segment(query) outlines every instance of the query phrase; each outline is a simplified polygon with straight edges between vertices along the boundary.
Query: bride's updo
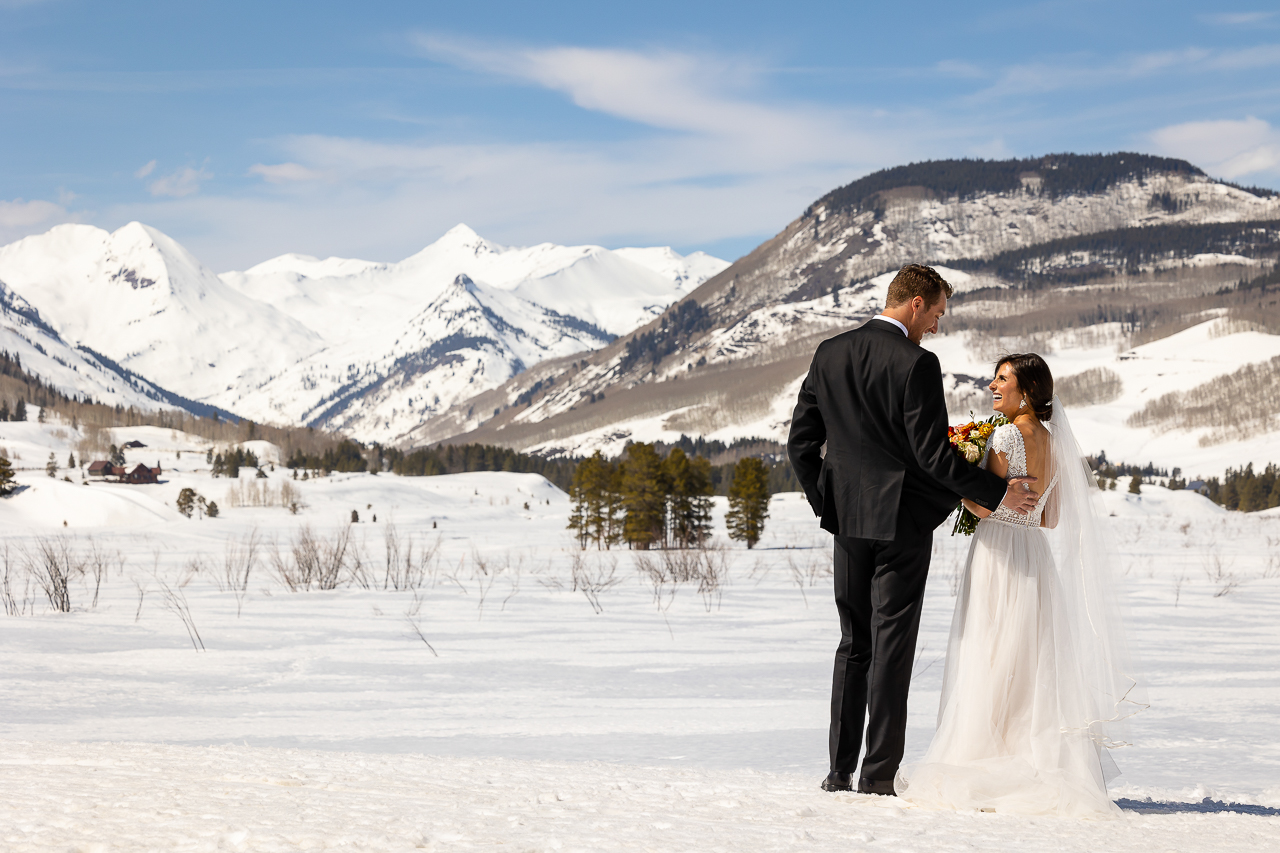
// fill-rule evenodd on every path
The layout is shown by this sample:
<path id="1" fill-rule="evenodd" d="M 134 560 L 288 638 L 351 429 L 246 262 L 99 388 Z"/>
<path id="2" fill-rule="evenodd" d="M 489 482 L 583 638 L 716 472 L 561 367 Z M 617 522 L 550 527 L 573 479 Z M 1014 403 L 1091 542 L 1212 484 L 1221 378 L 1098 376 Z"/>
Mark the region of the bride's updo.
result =
<path id="1" fill-rule="evenodd" d="M 1052 401 L 1054 394 L 1054 380 L 1050 369 L 1041 356 L 1035 353 L 1017 353 L 1005 356 L 996 364 L 996 372 L 1003 365 L 1008 364 L 1015 375 L 1018 387 L 1026 396 L 1027 401 L 1037 418 L 1044 423 L 1052 419 Z"/>

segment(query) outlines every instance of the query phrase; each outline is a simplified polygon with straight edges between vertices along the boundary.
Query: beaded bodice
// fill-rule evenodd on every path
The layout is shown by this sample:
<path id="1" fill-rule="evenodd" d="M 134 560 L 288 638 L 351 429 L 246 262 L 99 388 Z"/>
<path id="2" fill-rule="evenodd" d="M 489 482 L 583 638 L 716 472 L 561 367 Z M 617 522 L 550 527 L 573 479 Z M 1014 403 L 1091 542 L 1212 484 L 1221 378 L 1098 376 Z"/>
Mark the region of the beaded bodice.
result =
<path id="1" fill-rule="evenodd" d="M 996 428 L 989 441 L 987 451 L 988 457 L 984 461 L 984 468 L 989 464 L 990 455 L 999 452 L 1004 454 L 1008 461 L 1008 477 L 1026 477 L 1028 473 L 1025 444 L 1020 430 L 1014 424 L 1006 424 Z M 1046 502 L 1059 479 L 1055 472 L 1048 485 L 1044 488 L 1036 505 L 1030 513 L 1024 516 L 1003 506 L 998 507 L 988 518 L 995 521 L 1026 527 L 1037 527 L 1041 525 Z"/>

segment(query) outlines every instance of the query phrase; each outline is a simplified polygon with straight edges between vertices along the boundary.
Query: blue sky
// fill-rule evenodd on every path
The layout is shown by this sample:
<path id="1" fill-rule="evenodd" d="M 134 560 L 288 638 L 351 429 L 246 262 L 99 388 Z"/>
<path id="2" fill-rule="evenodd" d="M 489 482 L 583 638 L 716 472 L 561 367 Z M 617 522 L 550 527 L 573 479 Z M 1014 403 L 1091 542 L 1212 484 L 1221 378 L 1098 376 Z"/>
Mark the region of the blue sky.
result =
<path id="1" fill-rule="evenodd" d="M 72 220 L 113 228 L 137 218 L 174 236 L 217 270 L 242 268 L 286 251 L 398 261 L 461 221 L 499 243 L 667 244 L 734 258 L 775 233 L 825 191 L 876 169 L 929 158 L 1136 150 L 1181 157 L 1232 181 L 1280 188 L 1280 12 L 1271 4 L 1148 2 L 935 3 L 713 2 L 580 3 L 576 2 L 90 2 L 79 0 L 0 0 L 0 244 Z"/>

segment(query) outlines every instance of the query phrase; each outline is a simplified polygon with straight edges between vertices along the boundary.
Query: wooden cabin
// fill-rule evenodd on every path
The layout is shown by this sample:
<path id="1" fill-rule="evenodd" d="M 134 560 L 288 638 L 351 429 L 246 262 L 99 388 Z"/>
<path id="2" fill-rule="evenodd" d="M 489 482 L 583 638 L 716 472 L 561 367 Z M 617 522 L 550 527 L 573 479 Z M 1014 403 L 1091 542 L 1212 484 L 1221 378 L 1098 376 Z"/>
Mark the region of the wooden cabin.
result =
<path id="1" fill-rule="evenodd" d="M 132 471 L 122 475 L 122 481 L 131 484 L 153 484 L 158 483 L 161 470 L 160 466 L 154 467 L 148 467 L 140 463 Z M 124 469 L 116 469 L 122 472 Z"/>

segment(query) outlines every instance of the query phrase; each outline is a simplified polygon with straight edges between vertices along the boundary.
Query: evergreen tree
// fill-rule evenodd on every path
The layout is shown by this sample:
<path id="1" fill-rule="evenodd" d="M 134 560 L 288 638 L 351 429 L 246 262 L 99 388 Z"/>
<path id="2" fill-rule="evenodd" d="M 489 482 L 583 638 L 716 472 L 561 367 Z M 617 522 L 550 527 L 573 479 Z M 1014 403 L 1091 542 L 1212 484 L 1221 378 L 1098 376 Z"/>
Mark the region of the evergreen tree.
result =
<path id="1" fill-rule="evenodd" d="M 46 421 L 45 411 L 46 407 L 42 406 L 38 409 L 37 416 L 37 422 L 43 425 Z"/>
<path id="2" fill-rule="evenodd" d="M 0 496 L 7 495 L 15 489 L 14 472 L 11 463 L 7 456 L 0 454 Z"/>
<path id="3" fill-rule="evenodd" d="M 354 524 L 359 522 L 358 510 L 353 509 L 351 512 L 350 523 Z"/>
<path id="4" fill-rule="evenodd" d="M 1141 494 L 1141 475 L 1135 474 L 1131 479 L 1128 490 L 1132 494 Z"/>
<path id="5" fill-rule="evenodd" d="M 710 536 L 712 496 L 711 470 L 709 461 L 701 457 L 689 458 L 682 449 L 678 447 L 672 450 L 663 464 L 663 475 L 668 488 L 669 500 L 668 514 L 670 529 L 670 542 L 680 548 L 697 547 Z"/>
<path id="6" fill-rule="evenodd" d="M 733 481 L 729 490 L 729 510 L 725 517 L 731 539 L 747 542 L 748 549 L 753 548 L 762 535 L 765 520 L 769 516 L 768 509 L 770 497 L 768 486 L 768 471 L 762 460 L 757 457 L 747 457 L 738 461 L 734 469 Z"/>
<path id="7" fill-rule="evenodd" d="M 666 498 L 668 491 L 663 469 L 663 461 L 651 444 L 639 443 L 628 446 L 627 459 L 621 465 L 621 500 L 625 515 L 623 526 L 623 538 L 633 548 L 643 550 L 664 544 L 666 528 Z"/>
<path id="8" fill-rule="evenodd" d="M 590 543 L 595 543 L 597 549 L 609 547 L 618 540 L 618 520 L 619 502 L 616 464 L 604 458 L 598 449 L 591 457 L 579 463 L 575 471 L 570 493 L 574 503 L 569 528 L 576 530 L 580 547 L 585 549 Z"/>
<path id="9" fill-rule="evenodd" d="M 0 400 L 0 422 L 6 422 L 10 420 L 10 412 L 7 400 Z"/>
<path id="10" fill-rule="evenodd" d="M 73 469 L 77 467 L 75 458 L 74 453 L 70 453 L 68 459 L 67 466 L 69 469 Z"/>
<path id="11" fill-rule="evenodd" d="M 215 478 L 221 476 L 225 473 L 225 463 L 221 452 L 212 459 L 212 465 L 211 476 Z"/>
<path id="12" fill-rule="evenodd" d="M 212 464 L 214 451 L 211 445 L 206 452 L 206 463 Z"/>
<path id="13" fill-rule="evenodd" d="M 216 518 L 219 514 L 219 509 L 215 501 L 209 501 L 208 505 L 206 509 L 206 513 L 209 518 Z"/>
<path id="14" fill-rule="evenodd" d="M 46 463 L 46 473 L 51 478 L 55 478 L 57 473 L 58 467 L 54 453 L 50 452 L 49 457 Z"/>
<path id="15" fill-rule="evenodd" d="M 25 401 L 19 399 L 16 404 L 12 418 L 13 421 L 26 421 L 26 406 Z"/>
<path id="16" fill-rule="evenodd" d="M 179 512 L 186 517 L 190 518 L 193 513 L 197 496 L 195 490 L 189 487 L 181 489 L 176 502 L 176 507 Z"/>
<path id="17" fill-rule="evenodd" d="M 111 444 L 109 450 L 109 461 L 114 465 L 124 467 L 126 460 L 123 450 L 114 444 Z"/>

